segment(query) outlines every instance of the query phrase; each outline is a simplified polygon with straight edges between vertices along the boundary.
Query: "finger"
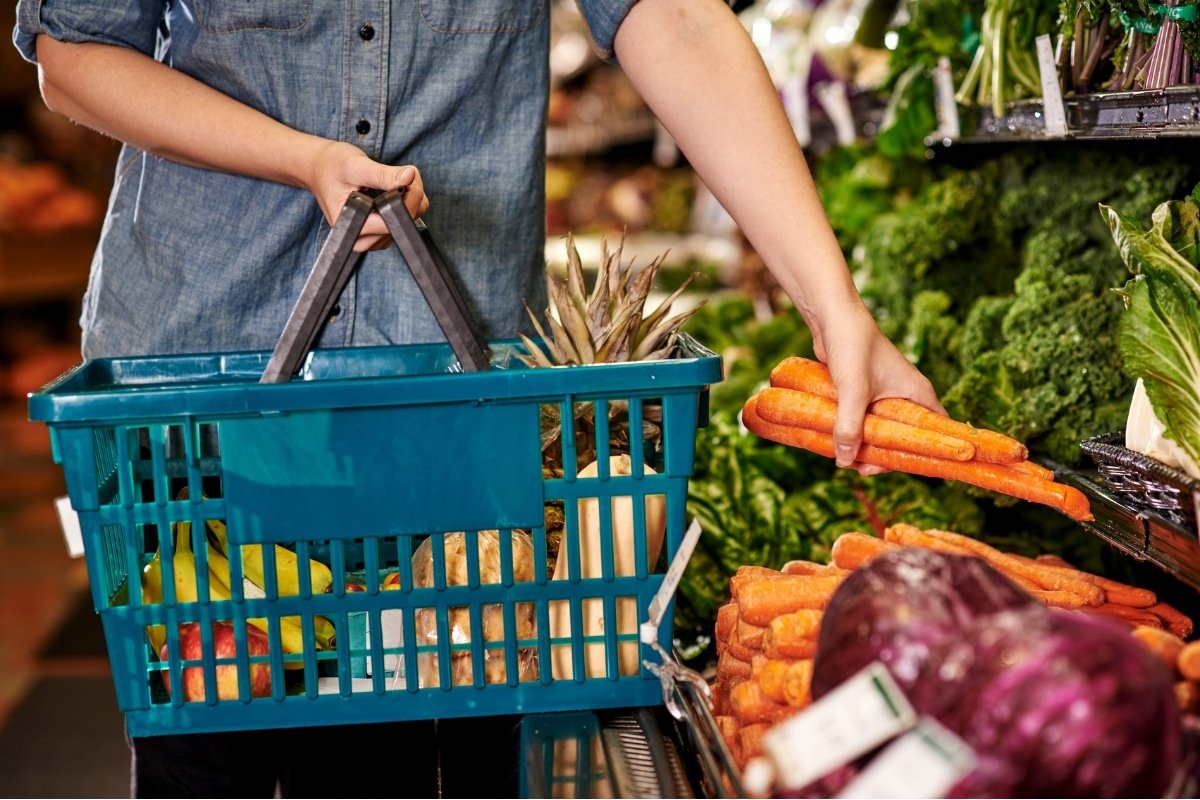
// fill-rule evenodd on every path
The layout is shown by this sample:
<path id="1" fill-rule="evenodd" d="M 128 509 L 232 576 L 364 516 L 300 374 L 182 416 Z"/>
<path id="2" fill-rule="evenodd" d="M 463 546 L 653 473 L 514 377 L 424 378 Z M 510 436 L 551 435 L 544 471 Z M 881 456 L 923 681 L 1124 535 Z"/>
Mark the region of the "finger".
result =
<path id="1" fill-rule="evenodd" d="M 855 381 L 839 381 L 837 388 L 838 401 L 833 433 L 836 463 L 840 467 L 851 467 L 854 463 L 861 444 L 863 423 L 869 399 L 867 387 Z"/>
<path id="2" fill-rule="evenodd" d="M 855 462 L 853 468 L 861 475 L 865 477 L 869 477 L 883 474 L 891 470 L 872 464 L 860 462 Z"/>
<path id="3" fill-rule="evenodd" d="M 401 185 L 404 190 L 403 197 L 406 208 L 414 219 L 418 218 L 428 210 L 429 202 L 424 190 L 423 181 L 418 170 L 412 166 L 404 168 Z"/>
<path id="4" fill-rule="evenodd" d="M 361 252 L 384 249 L 392 243 L 390 234 L 381 216 L 376 212 L 372 212 L 368 217 L 361 230 L 352 249 L 356 252 Z"/>

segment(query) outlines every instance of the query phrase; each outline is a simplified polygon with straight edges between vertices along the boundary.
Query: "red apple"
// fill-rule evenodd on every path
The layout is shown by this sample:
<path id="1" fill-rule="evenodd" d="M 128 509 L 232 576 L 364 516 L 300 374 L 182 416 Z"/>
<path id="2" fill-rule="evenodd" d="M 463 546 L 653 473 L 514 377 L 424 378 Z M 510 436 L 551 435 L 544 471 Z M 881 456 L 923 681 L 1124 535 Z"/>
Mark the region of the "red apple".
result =
<path id="1" fill-rule="evenodd" d="M 229 623 L 221 621 L 212 624 L 212 644 L 215 659 L 235 658 L 237 654 L 234 627 Z M 202 639 L 199 623 L 191 622 L 180 626 L 180 644 L 183 660 L 200 660 L 203 656 Z M 221 700 L 238 699 L 238 664 L 223 664 L 216 667 L 217 697 Z M 184 699 L 189 702 L 207 700 L 203 666 L 191 666 L 183 669 Z M 262 662 L 250 664 L 250 693 L 252 697 L 268 696 L 271 692 L 271 677 L 269 664 Z M 268 636 L 256 627 L 246 624 L 246 641 L 248 654 L 252 656 L 269 654 Z M 159 656 L 164 662 L 169 660 L 169 643 L 164 643 Z M 162 676 L 169 695 L 171 691 L 169 670 L 162 670 Z"/>
<path id="2" fill-rule="evenodd" d="M 366 586 L 362 583 L 355 580 L 347 579 L 345 583 L 345 590 L 347 593 L 360 592 L 366 592 Z"/>

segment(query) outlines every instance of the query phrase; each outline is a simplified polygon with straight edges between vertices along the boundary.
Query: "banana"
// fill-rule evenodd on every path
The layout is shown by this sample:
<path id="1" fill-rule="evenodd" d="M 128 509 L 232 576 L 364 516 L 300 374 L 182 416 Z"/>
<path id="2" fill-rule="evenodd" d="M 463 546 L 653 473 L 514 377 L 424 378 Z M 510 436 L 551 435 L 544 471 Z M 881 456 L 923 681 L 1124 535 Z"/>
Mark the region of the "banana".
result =
<path id="1" fill-rule="evenodd" d="M 163 602 L 161 556 L 160 551 L 156 551 L 152 558 L 143 569 L 141 578 L 142 590 L 142 601 L 144 605 L 159 605 Z M 166 638 L 166 630 L 164 625 L 148 625 L 146 629 L 148 640 L 156 657 L 160 653 Z"/>
<path id="2" fill-rule="evenodd" d="M 207 520 L 206 525 L 213 535 L 209 539 L 208 558 L 210 571 L 215 570 L 224 587 L 230 587 L 231 581 L 228 560 L 224 551 L 227 542 L 224 523 L 219 520 Z M 303 651 L 303 630 L 300 616 L 281 617 L 281 639 L 286 653 L 299 653 Z M 333 624 L 325 617 L 314 615 L 314 639 L 318 649 L 329 649 L 333 646 L 336 630 Z M 267 633 L 267 624 L 265 619 L 259 618 L 248 621 Z M 291 554 L 295 563 L 295 554 L 282 547 L 278 548 Z M 248 546 L 242 546 L 243 558 L 246 554 Z M 261 589 L 262 585 L 250 579 L 255 586 Z M 243 569 L 247 569 L 247 564 L 243 561 Z M 280 597 L 284 594 L 281 587 Z"/>
<path id="3" fill-rule="evenodd" d="M 300 593 L 298 557 L 295 552 L 281 545 L 274 545 L 277 589 L 278 596 L 294 596 Z M 242 561 L 245 576 L 261 588 L 265 587 L 263 546 L 258 544 L 242 545 Z M 312 595 L 327 592 L 333 581 L 332 571 L 327 565 L 314 559 L 309 559 L 309 570 Z M 217 540 L 219 548 L 224 552 L 228 553 L 227 530 L 225 523 L 220 520 L 208 520 L 207 524 Z"/>

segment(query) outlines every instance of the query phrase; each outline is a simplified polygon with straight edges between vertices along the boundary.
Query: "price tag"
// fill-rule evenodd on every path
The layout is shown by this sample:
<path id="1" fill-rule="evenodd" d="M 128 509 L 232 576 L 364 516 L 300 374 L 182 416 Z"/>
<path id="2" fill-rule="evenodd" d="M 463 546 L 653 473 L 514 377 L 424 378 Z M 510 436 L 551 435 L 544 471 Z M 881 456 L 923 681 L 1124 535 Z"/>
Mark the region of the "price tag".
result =
<path id="1" fill-rule="evenodd" d="M 71 558 L 77 558 L 84 555 L 84 546 L 80 522 L 77 514 L 72 507 L 68 496 L 55 497 L 54 503 L 67 550 Z"/>
<path id="2" fill-rule="evenodd" d="M 642 623 L 639 628 L 639 638 L 642 643 L 649 645 L 657 641 L 659 628 L 667 607 L 674 594 L 701 534 L 702 529 L 698 520 L 693 518 L 674 557 L 665 574 L 659 589 L 649 605 L 647 621 Z"/>
<path id="3" fill-rule="evenodd" d="M 885 797 L 899 800 L 905 798 L 945 798 L 948 791 L 975 767 L 975 752 L 955 734 L 932 718 L 925 717 L 920 720 L 915 728 L 888 745 L 838 796 L 847 800 Z"/>
<path id="4" fill-rule="evenodd" d="M 956 100 L 950 61 L 948 57 L 941 56 L 933 75 L 934 85 L 935 110 L 938 126 L 936 133 L 936 138 L 949 139 L 957 139 L 961 134 L 958 111 L 958 106 Z"/>
<path id="5" fill-rule="evenodd" d="M 1044 116 L 1044 128 L 1047 136 L 1058 138 L 1065 137 L 1068 131 L 1065 108 L 1058 76 L 1057 67 L 1049 34 L 1042 34 L 1036 38 L 1036 45 L 1043 98 Z"/>
<path id="6" fill-rule="evenodd" d="M 917 720 L 915 712 L 883 663 L 874 662 L 802 712 L 768 731 L 763 737 L 763 750 L 773 763 L 778 786 L 785 789 L 797 789 L 807 785 L 913 727 Z"/>

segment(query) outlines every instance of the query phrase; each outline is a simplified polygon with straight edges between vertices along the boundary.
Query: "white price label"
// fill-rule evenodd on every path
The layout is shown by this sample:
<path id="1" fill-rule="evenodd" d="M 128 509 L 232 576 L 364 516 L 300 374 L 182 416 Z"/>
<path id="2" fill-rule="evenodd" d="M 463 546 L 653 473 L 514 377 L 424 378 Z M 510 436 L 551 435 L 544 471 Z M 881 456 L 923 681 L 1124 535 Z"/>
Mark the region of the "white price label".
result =
<path id="1" fill-rule="evenodd" d="M 941 56 L 933 75 L 934 81 L 935 111 L 938 124 L 936 136 L 943 139 L 957 139 L 961 134 L 957 104 L 950 61 L 948 57 Z"/>
<path id="2" fill-rule="evenodd" d="M 83 556 L 85 551 L 80 523 L 77 512 L 72 508 L 68 495 L 55 498 L 54 502 L 69 557 L 76 558 Z"/>
<path id="3" fill-rule="evenodd" d="M 931 718 L 921 718 L 915 728 L 888 745 L 838 796 L 846 800 L 886 797 L 899 800 L 909 798 L 941 798 L 975 767 L 975 752 L 955 734 Z"/>
<path id="4" fill-rule="evenodd" d="M 658 631 L 668 605 L 672 599 L 700 536 L 702 529 L 698 520 L 693 518 L 674 557 L 665 574 L 659 589 L 649 606 L 647 621 L 642 623 L 639 629 L 639 638 L 641 642 L 648 645 L 658 640 Z"/>
<path id="5" fill-rule="evenodd" d="M 1051 137 L 1065 137 L 1068 131 L 1065 110 L 1053 48 L 1048 34 L 1043 34 L 1035 38 L 1043 99 L 1045 133 Z"/>
<path id="6" fill-rule="evenodd" d="M 866 753 L 915 725 L 917 718 L 915 713 L 883 663 L 874 662 L 799 714 L 776 726 L 764 735 L 763 748 L 775 766 L 778 784 L 785 789 L 801 788 Z"/>

